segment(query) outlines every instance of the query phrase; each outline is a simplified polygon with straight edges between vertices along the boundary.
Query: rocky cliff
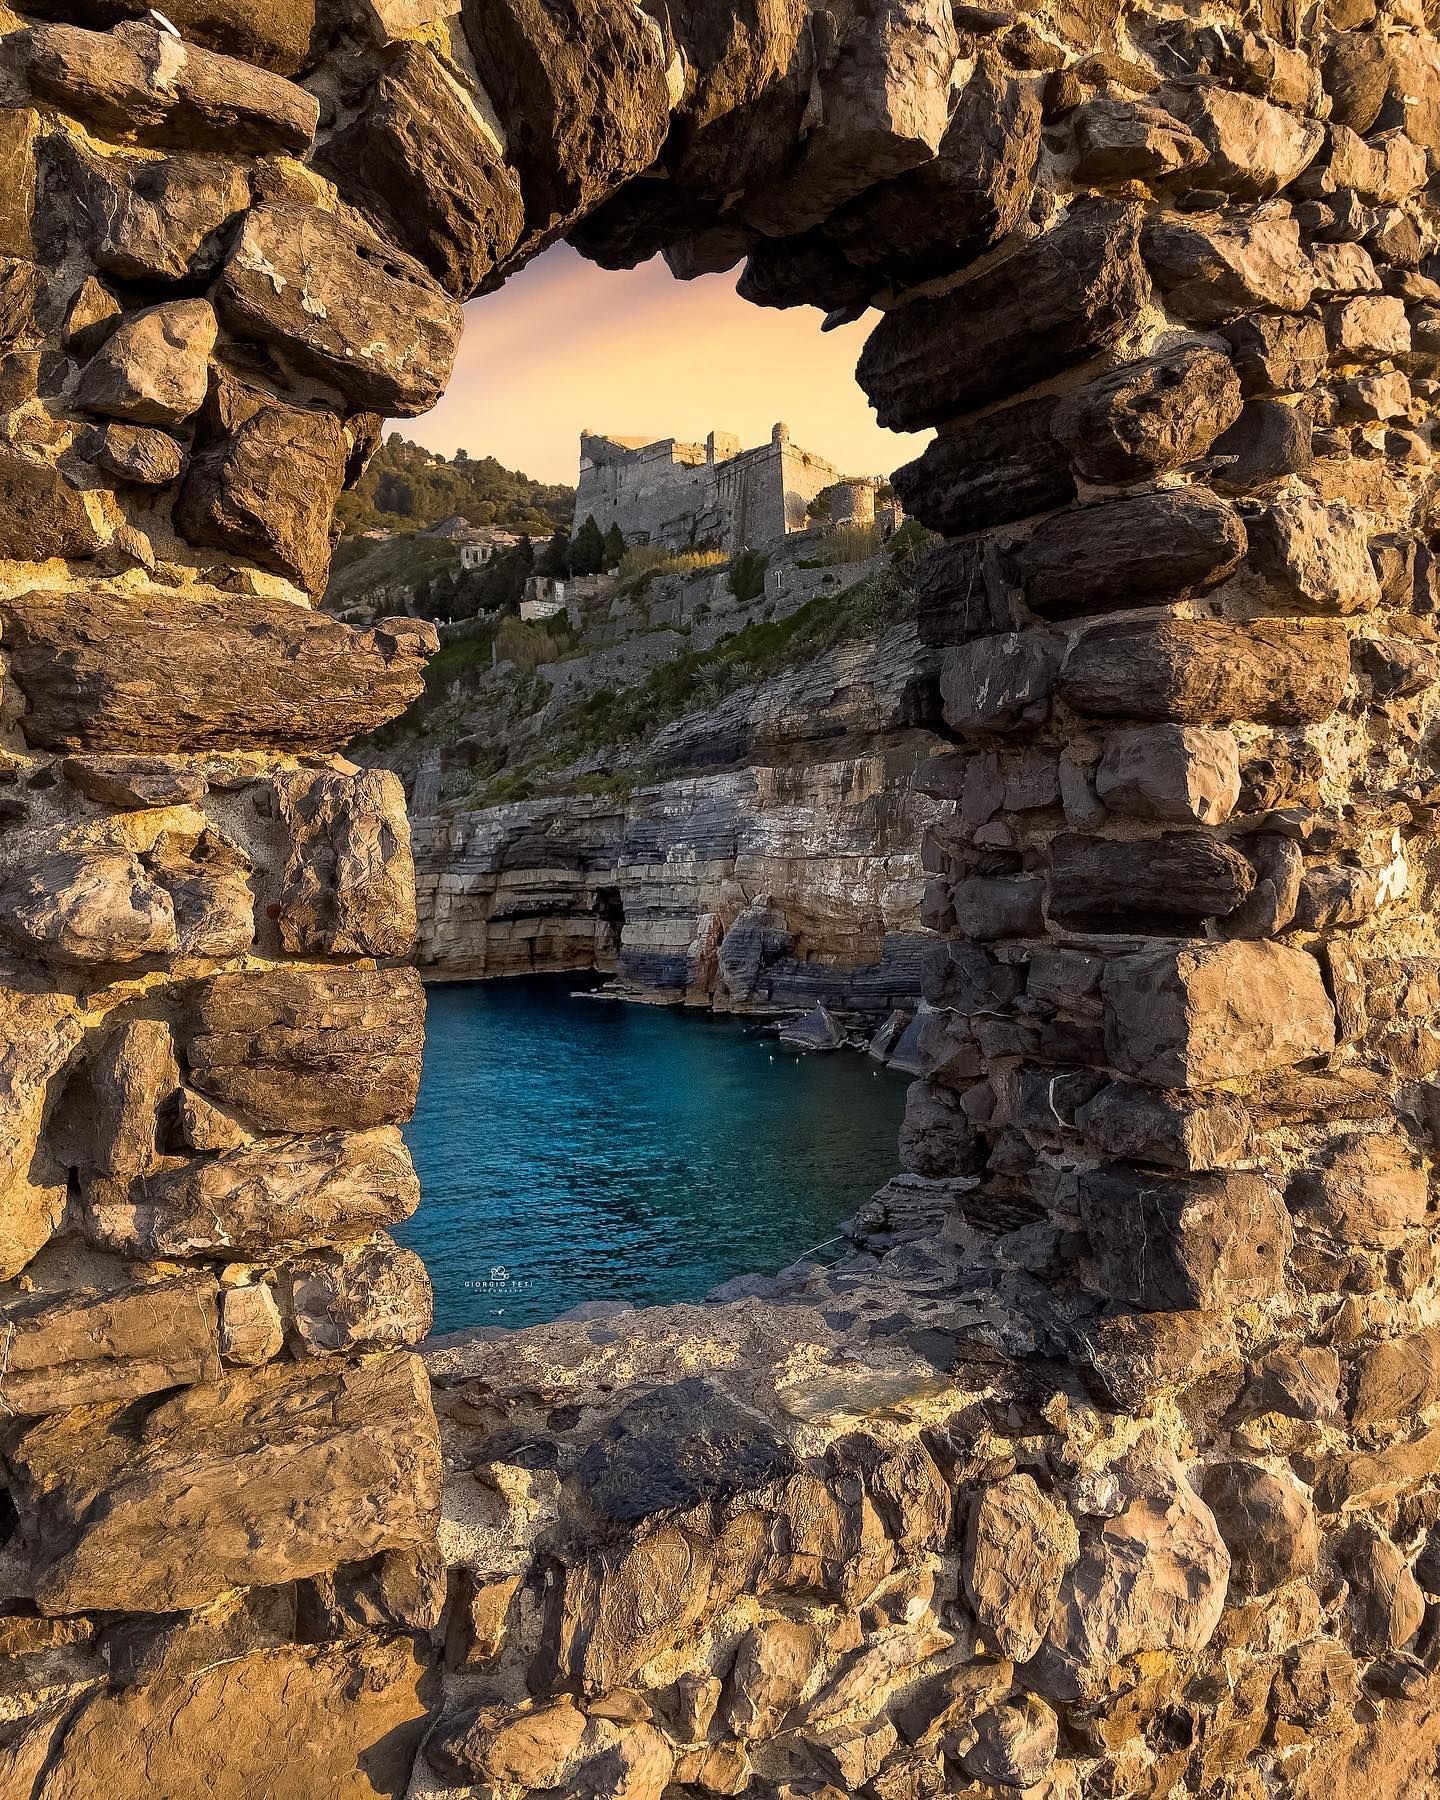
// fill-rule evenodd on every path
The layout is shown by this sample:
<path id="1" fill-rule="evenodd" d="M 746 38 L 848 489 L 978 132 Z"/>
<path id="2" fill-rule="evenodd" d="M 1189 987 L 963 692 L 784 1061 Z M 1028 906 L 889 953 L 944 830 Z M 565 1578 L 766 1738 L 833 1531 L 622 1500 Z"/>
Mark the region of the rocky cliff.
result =
<path id="1" fill-rule="evenodd" d="M 810 633 L 833 638 L 856 603 L 837 580 L 819 598 L 718 606 L 724 578 L 709 576 L 654 593 L 641 629 L 627 632 L 609 608 L 588 651 L 543 670 L 525 705 L 501 711 L 517 685 L 512 673 L 487 674 L 467 696 L 448 702 L 451 733 L 473 743 L 480 718 L 487 753 L 503 745 L 511 784 L 518 766 L 542 792 L 534 798 L 419 814 L 414 821 L 421 968 L 438 976 L 478 977 L 593 968 L 614 976 L 619 992 L 728 1010 L 783 1010 L 823 1002 L 869 1017 L 916 1003 L 923 947 L 921 837 L 939 809 L 926 790 L 926 766 L 946 746 L 939 734 L 938 658 L 918 640 L 912 598 L 884 556 L 862 569 L 860 584 L 886 583 L 877 623 L 810 655 Z M 700 608 L 710 665 L 734 676 L 727 692 L 608 744 L 556 756 L 598 689 L 609 709 L 645 716 L 648 698 L 671 690 L 680 659 L 697 655 L 688 622 Z M 412 795 L 426 791 L 419 767 L 438 710 L 411 709 L 419 737 L 401 733 L 396 762 L 411 769 Z M 795 633 L 773 673 L 761 674 L 748 657 L 779 617 Z M 641 679 L 613 697 L 600 686 L 625 667 Z"/>

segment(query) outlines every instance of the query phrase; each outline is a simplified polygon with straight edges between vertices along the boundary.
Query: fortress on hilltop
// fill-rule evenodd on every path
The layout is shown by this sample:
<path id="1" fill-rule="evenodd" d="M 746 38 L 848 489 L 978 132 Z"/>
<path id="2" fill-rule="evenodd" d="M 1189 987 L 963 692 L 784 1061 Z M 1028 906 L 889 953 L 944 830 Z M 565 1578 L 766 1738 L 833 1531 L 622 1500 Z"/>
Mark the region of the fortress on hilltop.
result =
<path id="1" fill-rule="evenodd" d="M 694 544 L 711 544 L 730 552 L 770 544 L 808 525 L 807 505 L 818 493 L 844 477 L 829 461 L 792 443 L 787 426 L 777 422 L 767 444 L 745 451 L 734 433 L 711 432 L 703 444 L 609 436 L 582 431 L 575 517 L 576 529 L 592 514 L 602 531 L 617 523 L 628 543 L 649 542 L 675 551 Z"/>

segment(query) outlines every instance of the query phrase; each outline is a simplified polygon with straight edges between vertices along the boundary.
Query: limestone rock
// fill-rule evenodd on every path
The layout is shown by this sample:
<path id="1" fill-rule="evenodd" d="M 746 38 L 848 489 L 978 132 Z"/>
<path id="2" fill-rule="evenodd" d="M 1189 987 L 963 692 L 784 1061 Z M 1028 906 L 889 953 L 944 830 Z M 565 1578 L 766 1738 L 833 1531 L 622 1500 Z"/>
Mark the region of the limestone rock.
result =
<path id="1" fill-rule="evenodd" d="M 1335 1043 L 1334 1015 L 1314 957 L 1274 943 L 1233 943 L 1141 953 L 1111 960 L 1102 977 L 1107 1051 L 1116 1070 L 1164 1087 L 1200 1086 L 1281 1068 L 1331 1052 Z"/>
<path id="2" fill-rule="evenodd" d="M 577 1772 L 574 1791 L 577 1800 L 661 1800 L 674 1770 L 674 1754 L 665 1736 L 647 1721 L 620 1724 L 613 1740 L 595 1756 L 588 1757 Z"/>
<path id="3" fill-rule="evenodd" d="M 331 558 L 330 520 L 346 478 L 348 445 L 340 422 L 328 412 L 303 410 L 279 404 L 264 404 L 237 424 L 233 432 L 202 444 L 194 454 L 175 509 L 176 526 L 189 542 L 235 552 L 290 578 L 312 593 L 323 592 Z"/>
<path id="4" fill-rule="evenodd" d="M 1111 733 L 1096 771 L 1097 796 L 1110 811 L 1150 819 L 1187 824 L 1217 824 L 1234 812 L 1241 793 L 1238 744 L 1232 732 L 1179 725 L 1161 725 Z"/>
<path id="5" fill-rule="evenodd" d="M 820 103 L 810 111 L 813 122 L 794 165 L 776 180 L 745 195 L 739 210 L 745 221 L 770 237 L 809 231 L 875 183 L 927 164 L 936 155 L 948 127 L 950 87 L 959 47 L 951 9 L 933 0 L 883 0 L 851 14 L 836 14 L 816 61 Z"/>
<path id="6" fill-rule="evenodd" d="M 605 0 L 562 22 L 536 0 L 502 0 L 497 6 L 468 0 L 462 10 L 464 30 L 482 86 L 492 102 L 504 134 L 508 159 L 518 172 L 525 199 L 527 244 L 547 242 L 627 179 L 654 163 L 665 137 L 670 115 L 666 39 L 654 21 L 618 0 Z"/>
<path id="7" fill-rule="evenodd" d="M 1133 1413 L 1149 1413 L 1159 1399 L 1193 1386 L 1196 1381 L 1236 1361 L 1235 1327 L 1222 1315 L 1198 1311 L 1121 1313 L 1103 1316 L 1089 1326 L 1080 1348 L 1089 1370 L 1107 1403 Z"/>
<path id="8" fill-rule="evenodd" d="M 32 1425 L 14 1444 L 10 1462 L 20 1523 L 9 1553 L 16 1580 L 47 1614 L 94 1609 L 164 1612 L 204 1605 L 231 1588 L 293 1581 L 384 1550 L 425 1544 L 434 1533 L 441 1471 L 438 1438 L 423 1366 L 409 1354 L 394 1354 L 359 1365 L 272 1364 L 186 1389 L 151 1411 L 137 1443 L 122 1409 L 82 1409 Z"/>
<path id="9" fill-rule="evenodd" d="M 1427 1614 L 1423 1594 L 1399 1547 L 1376 1529 L 1360 1526 L 1347 1533 L 1338 1546 L 1337 1557 L 1349 1583 L 1350 1642 L 1355 1649 L 1378 1656 L 1401 1651 L 1416 1636 Z"/>
<path id="10" fill-rule="evenodd" d="M 1348 1413 L 1352 1425 L 1363 1426 L 1408 1420 L 1430 1409 L 1440 1398 L 1440 1330 L 1433 1327 L 1379 1344 L 1358 1354 L 1353 1365 Z"/>
<path id="11" fill-rule="evenodd" d="M 1364 522 L 1353 506 L 1343 501 L 1323 502 L 1306 490 L 1283 494 L 1262 516 L 1249 524 L 1251 555 L 1258 567 L 1274 582 L 1294 609 L 1309 614 L 1347 614 L 1371 610 L 1381 602 L 1380 587 L 1371 558 Z"/>
<path id="12" fill-rule="evenodd" d="M 414 876 L 403 788 L 399 778 L 389 770 L 362 770 L 354 774 L 303 770 L 278 772 L 273 779 L 281 816 L 289 832 L 289 846 L 281 883 L 277 920 L 282 944 L 292 954 L 394 957 L 407 955 L 415 934 Z"/>
<path id="13" fill-rule="evenodd" d="M 85 1204 L 86 1230 L 97 1242 L 124 1255 L 155 1258 L 208 1256 L 223 1260 L 248 1260 L 281 1250 L 310 1248 L 338 1237 L 359 1237 L 409 1218 L 420 1201 L 418 1183 L 404 1141 L 392 1126 L 369 1131 L 335 1132 L 263 1143 L 163 1167 L 149 1174 L 137 1190 L 104 1182 L 90 1185 Z"/>
<path id="14" fill-rule="evenodd" d="M 1294 318 L 1260 312 L 1239 318 L 1224 326 L 1223 335 L 1230 345 L 1234 367 L 1246 395 L 1308 392 L 1324 377 L 1328 364 L 1328 346 L 1322 321 L 1308 317 Z"/>
<path id="15" fill-rule="evenodd" d="M 1033 189 L 1041 136 L 1041 109 L 1034 87 L 1016 77 L 993 52 L 982 52 L 956 101 L 935 158 L 898 177 L 872 187 L 826 221 L 826 236 L 838 244 L 849 263 L 863 269 L 881 266 L 889 277 L 918 281 L 963 268 L 1004 238 L 1021 221 Z"/>
<path id="16" fill-rule="evenodd" d="M 1282 1290 L 1293 1227 L 1280 1195 L 1263 1176 L 1237 1172 L 1191 1176 L 1151 1173 L 1119 1167 L 1086 1171 L 1079 1177 L 1079 1206 L 1099 1271 L 1101 1291 L 1130 1305 L 1152 1310 L 1220 1309 L 1270 1297 Z"/>
<path id="17" fill-rule="evenodd" d="M 196 836 L 189 832 L 163 834 L 146 858 L 146 865 L 172 899 L 181 955 L 225 960 L 246 954 L 255 938 L 255 897 L 249 879 L 253 865 L 241 847 L 218 830 L 208 829 Z"/>
<path id="18" fill-rule="evenodd" d="M 728 1727 L 740 1740 L 765 1740 L 776 1734 L 788 1712 L 796 1705 L 820 1662 L 821 1646 L 817 1633 L 810 1625 L 778 1616 L 752 1626 L 743 1637 L 729 1675 L 722 1704 Z"/>
<path id="19" fill-rule="evenodd" d="M 407 1120 L 414 1106 L 418 1084 L 424 1008 L 422 984 L 412 970 L 306 970 L 279 968 L 258 973 L 218 975 L 196 984 L 190 1014 L 191 1034 L 184 1048 L 192 1084 L 203 1093 L 242 1112 L 263 1130 L 297 1132 L 365 1129 Z"/>
<path id="20" fill-rule="evenodd" d="M 1162 491 L 1056 514 L 1042 523 L 1015 556 L 1026 601 L 1043 618 L 1066 618 L 1183 598 L 1215 585 L 1238 566 L 1246 550 L 1246 531 L 1234 509 L 1201 488 Z"/>
<path id="21" fill-rule="evenodd" d="M 1076 495 L 1067 453 L 1050 429 L 1057 403 L 1052 395 L 1025 400 L 947 429 L 917 459 L 895 471 L 894 484 L 908 514 L 933 529 L 957 534 L 1065 504 Z"/>
<path id="22" fill-rule="evenodd" d="M 177 282 L 210 274 L 219 258 L 221 237 L 251 202 L 250 184 L 242 165 L 217 157 L 182 154 L 151 159 L 117 154 L 95 156 L 68 134 L 55 134 L 43 140 L 50 182 L 80 201 L 74 222 L 97 269 L 127 282 Z M 58 252 L 59 243 L 44 246 Z"/>
<path id="23" fill-rule="evenodd" d="M 179 424 L 199 409 L 207 392 L 209 356 L 215 345 L 217 322 L 209 303 L 200 299 L 166 302 L 125 319 L 83 371 L 75 401 L 81 410 L 122 419 L 138 424 L 162 426 Z"/>
<path id="24" fill-rule="evenodd" d="M 1121 1471 L 1124 1508 L 1083 1538 L 1080 1561 L 1068 1579 L 1044 1651 L 1060 1698 L 1077 1698 L 1095 1688 L 1115 1663 L 1148 1651 L 1193 1651 L 1204 1647 L 1214 1633 L 1224 1607 L 1230 1560 L 1215 1520 L 1177 1468 L 1161 1461 L 1141 1472 Z"/>
<path id="25" fill-rule="evenodd" d="M 216 1800 L 307 1800 L 323 1792 L 329 1800 L 401 1800 L 432 1703 L 426 1665 L 412 1639 L 366 1640 L 339 1648 L 277 1647 L 234 1658 L 221 1658 L 180 1677 L 95 1692 L 83 1702 L 45 1774 L 35 1800 L 142 1800 L 161 1793 L 176 1796 L 202 1792 Z"/>
<path id="26" fill-rule="evenodd" d="M 1267 307 L 1284 312 L 1299 312 L 1309 300 L 1314 286 L 1313 270 L 1301 246 L 1298 222 L 1288 218 L 1235 219 L 1228 216 L 1161 216 L 1147 225 L 1144 238 L 1144 257 L 1174 311 L 1197 326 L 1220 325 L 1256 308 Z"/>
<path id="27" fill-rule="evenodd" d="M 1094 483 L 1122 485 L 1147 480 L 1198 459 L 1241 415 L 1240 385 L 1228 358 L 1212 348 L 1191 345 L 1115 369 L 1062 399 L 1054 413 L 1053 428 L 1081 476 Z"/>
<path id="28" fill-rule="evenodd" d="M 10 1417 L 49 1413 L 65 1408 L 131 1400 L 139 1396 L 218 1377 L 215 1282 L 208 1275 L 194 1274 L 116 1290 L 23 1296 L 0 1306 L 0 1339 L 6 1348 L 0 1378 L 0 1410 Z"/>
<path id="29" fill-rule="evenodd" d="M 965 1592 L 978 1621 L 1005 1657 L 1024 1663 L 1038 1652 L 1047 1632 L 1064 1578 L 1079 1556 L 1078 1536 L 1069 1514 L 1042 1491 L 1028 1474 L 1013 1474 L 984 1488 L 971 1505 L 964 1543 L 962 1570 Z"/>
<path id="30" fill-rule="evenodd" d="M 1243 1163 L 1253 1149 L 1250 1117 L 1239 1098 L 1221 1093 L 1195 1094 L 1168 1091 L 1122 1080 L 1109 1083 L 1075 1112 L 1075 1125 L 1095 1148 L 1108 1157 L 1190 1172 L 1201 1172 Z"/>
<path id="31" fill-rule="evenodd" d="M 98 124 L 108 136 L 147 144 L 209 148 L 220 142 L 236 156 L 249 152 L 304 152 L 313 140 L 319 110 L 316 100 L 303 89 L 245 61 L 215 53 L 167 34 L 146 20 L 134 18 L 103 34 L 66 24 L 42 24 L 31 28 L 26 46 L 27 71 L 32 91 L 56 102 L 65 111 Z"/>
<path id="32" fill-rule="evenodd" d="M 220 1354 L 227 1364 L 244 1367 L 258 1366 L 276 1357 L 284 1346 L 284 1326 L 272 1289 L 266 1282 L 255 1283 L 224 1289 L 220 1298 L 219 1339 Z"/>
<path id="33" fill-rule="evenodd" d="M 66 1181 L 64 1168 L 36 1154 L 60 1077 L 82 1039 L 75 1000 L 59 993 L 27 991 L 7 976 L 0 980 L 0 1279 L 9 1280 L 27 1264 L 58 1227 L 66 1206 Z"/>
<path id="34" fill-rule="evenodd" d="M 190 762 L 176 758 L 132 756 L 85 756 L 66 758 L 62 766 L 65 777 L 81 794 L 105 806 L 121 810 L 197 804 L 209 790 L 205 772 Z"/>
<path id="35" fill-rule="evenodd" d="M 960 1759 L 967 1773 L 984 1781 L 995 1782 L 1008 1789 L 1031 1789 L 1046 1776 L 1055 1759 L 1058 1740 L 1058 1724 L 1055 1712 L 1034 1694 L 1025 1694 L 1015 1700 L 990 1709 L 976 1717 L 974 1727 L 979 1739 Z"/>
<path id="36" fill-rule="evenodd" d="M 1071 649 L 1060 675 L 1060 692 L 1078 711 L 1103 717 L 1202 725 L 1248 720 L 1277 725 L 1299 725 L 1327 719 L 1340 704 L 1351 671 L 1347 636 L 1337 624 L 1325 623 L 1304 627 L 1266 618 L 1243 624 L 1206 620 L 1165 619 L 1104 624 L 1085 632 Z"/>
<path id="37" fill-rule="evenodd" d="M 383 1237 L 377 1242 L 352 1250 L 334 1250 L 305 1258 L 290 1266 L 288 1305 L 297 1336 L 310 1353 L 346 1353 L 364 1349 L 408 1347 L 428 1334 L 433 1320 L 433 1297 L 428 1273 L 420 1257 Z"/>
<path id="38" fill-rule="evenodd" d="M 54 852 L 9 878 L 0 889 L 0 933 L 19 949 L 53 964 L 82 966 L 129 963 L 174 953 L 179 947 L 174 909 L 170 896 L 150 879 L 134 854 L 121 848 Z"/>
<path id="39" fill-rule="evenodd" d="M 272 344 L 297 366 L 335 385 L 354 407 L 407 417 L 426 410 L 436 402 L 449 376 L 462 328 L 460 311 L 418 262 L 320 210 L 275 204 L 253 208 L 228 253 L 214 295 L 221 321 L 234 332 Z"/>
<path id="40" fill-rule="evenodd" d="M 919 1176 L 939 1176 L 975 1173 L 984 1163 L 984 1147 L 956 1091 L 933 1082 L 917 1081 L 908 1089 L 905 1117 L 900 1132 L 898 1151 L 902 1167 Z"/>
<path id="41" fill-rule="evenodd" d="M 1316 1169 L 1299 1171 L 1290 1184 L 1289 1199 L 1298 1216 L 1313 1228 L 1344 1243 L 1376 1249 L 1393 1249 L 1401 1243 L 1406 1232 L 1423 1223 L 1427 1207 L 1427 1179 L 1420 1161 L 1403 1139 L 1388 1135 L 1352 1134 L 1335 1142 Z"/>
<path id="42" fill-rule="evenodd" d="M 1325 139 L 1324 126 L 1255 96 L 1216 86 L 1199 86 L 1187 90 L 1180 113 L 1205 148 L 1209 155 L 1196 177 L 1198 184 L 1250 199 L 1273 195 L 1294 181 L 1318 154 Z"/>
<path id="43" fill-rule="evenodd" d="M 48 749 L 157 752 L 214 748 L 330 749 L 400 713 L 421 690 L 422 661 L 435 644 L 433 628 L 414 621 L 386 621 L 365 632 L 280 600 L 175 594 L 161 590 L 123 595 L 98 588 L 34 593 L 0 601 L 0 623 L 14 681 L 29 703 L 21 725 L 31 743 Z"/>
<path id="44" fill-rule="evenodd" d="M 822 1775 L 837 1784 L 841 1792 L 851 1794 L 867 1785 L 881 1770 L 898 1744 L 897 1732 L 887 1718 L 882 1717 L 867 1724 L 834 1726 L 815 1733 L 805 1740 Z"/>
<path id="45" fill-rule="evenodd" d="M 556 1788 L 576 1760 L 586 1728 L 586 1717 L 569 1697 L 563 1696 L 523 1708 L 499 1704 L 482 1705 L 442 1718 L 425 1744 L 425 1758 L 440 1775 L 468 1784 L 479 1781 L 513 1783 L 525 1788 Z"/>
<path id="46" fill-rule="evenodd" d="M 1090 201 L 1078 204 L 1060 227 L 945 296 L 918 300 L 887 315 L 865 344 L 856 373 L 882 425 L 905 431 L 936 423 L 1055 375 L 1114 343 L 1144 303 L 1147 285 L 1139 257 L 1139 209 L 1118 203 Z"/>
<path id="47" fill-rule="evenodd" d="M 83 440 L 84 453 L 100 470 L 117 481 L 148 487 L 164 487 L 179 479 L 184 467 L 185 458 L 181 445 L 166 432 L 111 420 L 98 427 Z"/>
<path id="48" fill-rule="evenodd" d="M 1254 870 L 1246 858 L 1228 844 L 1202 832 L 1168 832 L 1150 839 L 1107 839 L 1079 833 L 1062 833 L 1050 842 L 1050 915 L 1069 927 L 1114 931 L 1194 925 L 1208 917 L 1226 917 L 1244 901 L 1254 885 Z"/>
<path id="49" fill-rule="evenodd" d="M 1006 731 L 1044 719 L 1060 671 L 1062 642 L 1050 633 L 1032 631 L 982 637 L 948 651 L 941 667 L 941 685 L 945 722 L 957 731 Z"/>
<path id="50" fill-rule="evenodd" d="M 0 558 L 34 562 L 56 557 L 83 558 L 92 555 L 100 546 L 100 535 L 79 492 L 57 470 L 46 464 L 29 460 L 8 445 L 0 444 Z"/>
<path id="51" fill-rule="evenodd" d="M 328 139 L 319 160 L 376 220 L 387 236 L 418 258 L 452 296 L 466 299 L 514 248 L 525 224 L 519 181 L 434 52 L 420 43 L 402 43 L 388 60 L 356 121 Z"/>
<path id="52" fill-rule="evenodd" d="M 149 1173 L 156 1164 L 162 1117 L 176 1093 L 180 1079 L 171 1030 L 163 1020 L 134 1018 L 124 1020 L 103 1041 L 91 1059 L 88 1164 L 97 1173 L 126 1180 Z"/>
<path id="53" fill-rule="evenodd" d="M 1199 1491 L 1212 1512 L 1231 1557 L 1230 1593 L 1241 1602 L 1268 1594 L 1286 1582 L 1313 1574 L 1318 1561 L 1320 1534 L 1312 1504 L 1300 1486 L 1257 1465 L 1237 1460 L 1209 1464 L 1199 1475 Z"/>
<path id="54" fill-rule="evenodd" d="M 1077 109 L 1073 116 L 1077 177 L 1087 183 L 1134 179 L 1150 181 L 1195 168 L 1206 159 L 1206 146 L 1173 115 L 1156 106 L 1102 94 Z"/>

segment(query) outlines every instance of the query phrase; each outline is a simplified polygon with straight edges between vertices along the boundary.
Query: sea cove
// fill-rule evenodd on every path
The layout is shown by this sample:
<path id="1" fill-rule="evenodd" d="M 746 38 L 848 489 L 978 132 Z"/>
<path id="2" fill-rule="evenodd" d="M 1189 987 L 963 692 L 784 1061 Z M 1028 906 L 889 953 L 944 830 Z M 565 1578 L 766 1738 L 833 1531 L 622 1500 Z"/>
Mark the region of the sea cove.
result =
<path id="1" fill-rule="evenodd" d="M 478 1325 L 518 1326 L 546 1320 L 583 1301 L 622 1300 L 644 1305 L 697 1299 L 736 1273 L 771 1272 L 834 1236 L 836 1227 L 892 1175 L 907 1080 L 852 1052 L 803 1058 L 753 1034 L 753 1023 L 576 995 L 572 977 L 432 986 L 421 1098 L 407 1134 L 425 1195 L 419 1211 L 397 1235 L 424 1258 L 434 1284 L 437 1333 Z"/>

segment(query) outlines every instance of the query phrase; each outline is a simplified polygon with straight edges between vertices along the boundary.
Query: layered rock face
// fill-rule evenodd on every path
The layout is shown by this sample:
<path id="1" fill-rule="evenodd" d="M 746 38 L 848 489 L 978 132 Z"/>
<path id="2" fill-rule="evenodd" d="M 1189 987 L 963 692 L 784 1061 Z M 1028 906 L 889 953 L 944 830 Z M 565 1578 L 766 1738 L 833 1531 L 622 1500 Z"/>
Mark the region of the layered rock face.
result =
<path id="1" fill-rule="evenodd" d="M 947 809 L 928 792 L 930 768 L 945 742 L 926 726 L 939 722 L 938 653 L 921 644 L 908 619 L 868 638 L 853 640 L 664 725 L 643 745 L 614 747 L 602 760 L 611 775 L 641 766 L 651 776 L 625 798 L 554 797 L 418 817 L 414 822 L 419 918 L 417 961 L 426 975 L 476 977 L 594 969 L 614 975 L 621 990 L 645 998 L 732 1010 L 774 1011 L 825 1003 L 869 1018 L 917 1003 L 921 959 L 933 936 L 920 924 L 925 882 L 919 854 L 925 827 Z"/>
<path id="2" fill-rule="evenodd" d="M 0 730 L 0 1229 L 5 1543 L 0 1551 L 0 1791 L 34 1800 L 137 1794 L 709 1796 L 1428 1794 L 1440 1779 L 1437 1284 L 1431 1213 L 1439 962 L 1431 912 L 1435 682 L 1430 443 L 1440 312 L 1428 186 L 1440 143 L 1440 73 L 1427 13 L 1407 0 L 1010 8 L 873 0 L 833 9 L 531 5 L 178 6 L 175 23 L 108 0 L 43 0 L 0 16 Z M 413 1346 L 428 1327 L 425 1274 L 385 1235 L 419 1200 L 399 1129 L 415 1099 L 422 1029 L 408 837 L 396 787 L 337 754 L 414 697 L 430 636 L 407 621 L 355 632 L 315 614 L 335 499 L 386 416 L 423 410 L 445 386 L 466 298 L 563 234 L 611 264 L 663 249 L 682 275 L 747 263 L 742 288 L 757 303 L 885 308 L 858 372 L 883 421 L 940 433 L 897 480 L 909 511 L 952 537 L 927 570 L 922 610 L 954 746 L 929 789 L 925 1065 L 901 1142 L 906 1168 L 846 1264 L 695 1314 L 579 1322 L 437 1354 L 444 1433 Z M 928 1247 L 894 1225 L 928 1213 L 946 1227 Z"/>

